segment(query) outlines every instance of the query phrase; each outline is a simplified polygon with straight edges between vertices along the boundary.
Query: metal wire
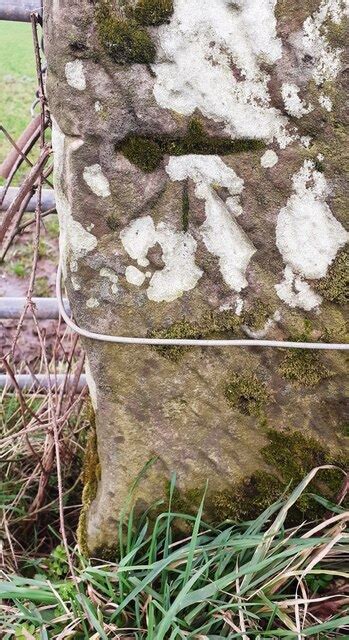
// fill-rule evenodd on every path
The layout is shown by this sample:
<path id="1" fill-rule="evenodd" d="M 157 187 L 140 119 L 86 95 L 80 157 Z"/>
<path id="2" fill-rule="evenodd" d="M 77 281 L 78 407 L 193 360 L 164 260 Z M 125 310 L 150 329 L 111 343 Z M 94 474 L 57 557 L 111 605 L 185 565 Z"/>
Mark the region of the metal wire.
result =
<path id="1" fill-rule="evenodd" d="M 229 340 L 219 339 L 178 339 L 135 337 L 117 336 L 92 332 L 78 326 L 67 314 L 64 305 L 61 286 L 62 274 L 62 265 L 60 259 L 57 272 L 56 287 L 56 295 L 59 309 L 62 317 L 68 326 L 79 335 L 89 339 L 105 342 L 119 344 L 145 345 L 162 346 L 182 346 L 205 347 L 262 347 L 281 348 L 304 349 L 335 350 L 349 350 L 349 344 L 344 343 L 304 342 L 251 339 L 233 339 Z"/>

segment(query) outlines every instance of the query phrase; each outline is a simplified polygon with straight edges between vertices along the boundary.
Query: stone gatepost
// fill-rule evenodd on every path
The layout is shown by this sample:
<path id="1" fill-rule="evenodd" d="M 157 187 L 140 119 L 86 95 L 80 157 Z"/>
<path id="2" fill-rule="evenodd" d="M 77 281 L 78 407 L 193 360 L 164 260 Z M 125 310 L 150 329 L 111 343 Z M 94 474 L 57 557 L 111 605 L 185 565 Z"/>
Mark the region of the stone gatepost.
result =
<path id="1" fill-rule="evenodd" d="M 344 304 L 346 300 L 345 159 L 345 3 L 340 0 L 236 0 L 79 0 L 45 0 L 45 21 L 49 103 L 52 115 L 56 194 L 65 282 L 76 322 L 89 331 L 114 335 L 190 338 L 265 338 L 336 342 L 345 342 Z M 187 510 L 194 507 L 208 479 L 207 517 L 217 521 L 227 517 L 247 517 L 270 502 L 285 484 L 299 480 L 312 466 L 336 459 L 343 467 L 345 355 L 338 352 L 311 352 L 261 348 L 196 348 L 116 345 L 85 339 L 91 393 L 96 414 L 96 439 L 90 443 L 79 537 L 84 550 L 94 551 L 115 546 L 118 520 L 134 480 L 149 461 L 153 461 L 133 494 L 138 513 L 166 494 L 171 473 L 177 472 L 177 505 Z"/>

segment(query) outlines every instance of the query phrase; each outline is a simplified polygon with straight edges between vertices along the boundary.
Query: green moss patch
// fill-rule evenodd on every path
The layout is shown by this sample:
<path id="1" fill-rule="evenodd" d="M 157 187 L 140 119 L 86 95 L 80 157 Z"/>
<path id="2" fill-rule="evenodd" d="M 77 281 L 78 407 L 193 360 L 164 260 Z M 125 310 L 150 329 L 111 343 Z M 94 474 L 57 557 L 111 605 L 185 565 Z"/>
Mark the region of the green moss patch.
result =
<path id="1" fill-rule="evenodd" d="M 212 312 L 205 314 L 198 322 L 191 322 L 185 319 L 185 318 L 166 327 L 156 329 L 149 333 L 149 337 L 169 339 L 203 339 L 219 335 L 234 334 L 238 331 L 241 325 L 241 318 L 237 316 L 231 311 L 224 311 L 220 312 Z M 154 348 L 159 354 L 172 361 L 177 362 L 180 358 L 188 349 L 188 347 L 176 346 L 155 346 Z"/>
<path id="2" fill-rule="evenodd" d="M 89 556 L 89 551 L 87 541 L 87 521 L 88 511 L 97 494 L 98 484 L 101 473 L 97 447 L 97 438 L 94 420 L 94 414 L 91 408 L 91 415 L 93 415 L 91 422 L 91 430 L 87 442 L 83 467 L 82 476 L 83 489 L 82 496 L 82 504 L 77 531 L 77 538 L 80 549 L 85 555 Z"/>
<path id="3" fill-rule="evenodd" d="M 306 436 L 299 431 L 283 431 L 269 430 L 267 433 L 268 443 L 262 450 L 262 457 L 269 467 L 271 471 L 257 471 L 250 477 L 235 485 L 231 491 L 223 492 L 215 496 L 213 510 L 214 518 L 217 522 L 226 519 L 238 520 L 254 518 L 265 509 L 278 499 L 283 492 L 290 493 L 295 486 L 315 467 L 326 465 L 335 465 L 336 469 L 323 470 L 318 474 L 309 486 L 307 494 L 304 494 L 292 509 L 289 516 L 290 524 L 301 522 L 304 518 L 315 519 L 322 517 L 326 510 L 311 494 L 320 493 L 330 501 L 335 501 L 343 483 L 344 475 L 341 470 L 348 471 L 349 463 L 348 456 L 333 453 L 314 437 Z"/>
<path id="4" fill-rule="evenodd" d="M 131 64 L 135 63 L 144 64 L 148 64 L 154 62 L 156 54 L 156 48 L 150 35 L 145 28 L 141 26 L 134 20 L 129 20 L 116 16 L 109 4 L 105 1 L 100 1 L 97 6 L 96 13 L 96 18 L 100 43 L 114 62 L 118 64 Z"/>
<path id="5" fill-rule="evenodd" d="M 268 430 L 269 443 L 261 452 L 266 463 L 275 469 L 284 482 L 292 488 L 298 484 L 313 468 L 325 465 L 333 465 L 347 471 L 349 467 L 349 457 L 341 454 L 335 455 L 314 437 L 306 436 L 301 431 L 282 431 Z M 321 487 L 321 493 L 334 501 L 340 489 L 344 476 L 339 469 L 330 469 L 322 472 L 311 485 L 309 491 L 315 491 Z M 304 496 L 298 504 L 298 509 L 311 515 L 310 510 L 315 517 L 321 510 L 310 496 Z"/>
<path id="6" fill-rule="evenodd" d="M 260 300 L 257 300 L 251 308 L 251 309 L 244 313 L 244 324 L 253 330 L 256 331 L 262 330 L 265 326 L 267 322 L 273 314 L 273 311 L 270 305 L 264 303 Z"/>
<path id="7" fill-rule="evenodd" d="M 313 283 L 318 292 L 327 300 L 340 305 L 346 305 L 349 301 L 349 256 L 348 249 L 343 249 L 338 255 L 330 267 L 327 276 L 316 282 Z"/>
<path id="8" fill-rule="evenodd" d="M 279 367 L 279 371 L 282 377 L 297 385 L 309 387 L 317 385 L 324 379 L 330 377 L 331 372 L 321 361 L 318 353 L 303 349 L 288 350 Z"/>
<path id="9" fill-rule="evenodd" d="M 138 137 L 139 136 L 129 136 L 122 144 L 120 149 L 125 157 L 133 164 L 146 173 L 151 173 L 160 165 L 163 155 L 161 150 L 158 144 L 150 139 Z"/>
<path id="10" fill-rule="evenodd" d="M 127 138 L 116 146 L 116 150 L 121 152 L 130 162 L 145 172 L 152 172 L 160 165 L 164 155 L 169 155 L 178 156 L 190 154 L 217 155 L 226 155 L 263 149 L 266 144 L 260 140 L 232 140 L 229 138 L 211 137 L 205 132 L 202 124 L 199 119 L 194 118 L 189 123 L 188 130 L 185 136 L 179 138 L 175 138 L 167 136 L 157 137 L 146 137 L 133 135 Z"/>
<path id="11" fill-rule="evenodd" d="M 225 395 L 230 405 L 246 415 L 260 415 L 265 405 L 270 398 L 270 396 L 265 385 L 255 374 L 243 375 L 234 372 L 231 376 L 225 390 Z"/>
<path id="12" fill-rule="evenodd" d="M 280 496 L 284 490 L 284 486 L 281 481 L 270 473 L 263 471 L 256 471 L 251 477 L 237 484 L 232 492 L 221 492 L 214 498 L 215 505 L 213 509 L 214 521 L 221 522 L 225 520 L 244 520 L 252 519 L 281 497 Z"/>
<path id="13" fill-rule="evenodd" d="M 174 10 L 173 0 L 139 0 L 132 12 L 133 18 L 140 24 L 144 26 L 157 26 L 162 24 L 168 22 Z"/>

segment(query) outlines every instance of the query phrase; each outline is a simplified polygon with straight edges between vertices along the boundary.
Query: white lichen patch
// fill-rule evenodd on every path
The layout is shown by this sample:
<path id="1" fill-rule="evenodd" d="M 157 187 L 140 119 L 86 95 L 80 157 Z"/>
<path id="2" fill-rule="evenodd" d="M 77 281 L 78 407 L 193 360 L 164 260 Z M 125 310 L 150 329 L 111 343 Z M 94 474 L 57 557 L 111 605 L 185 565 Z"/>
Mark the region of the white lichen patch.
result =
<path id="1" fill-rule="evenodd" d="M 319 97 L 319 103 L 323 108 L 329 112 L 331 112 L 333 108 L 333 104 L 331 99 L 329 96 L 322 94 Z"/>
<path id="2" fill-rule="evenodd" d="M 300 88 L 296 85 L 291 83 L 283 83 L 281 91 L 283 100 L 287 113 L 293 117 L 300 118 L 305 115 L 309 113 L 313 110 L 312 104 L 306 105 L 299 95 Z"/>
<path id="3" fill-rule="evenodd" d="M 147 216 L 131 222 L 129 226 L 121 232 L 120 237 L 123 245 L 129 256 L 137 261 L 140 266 L 146 267 L 150 263 L 146 256 L 149 250 L 158 243 L 162 250 L 162 259 L 165 265 L 163 269 L 154 272 L 148 284 L 147 295 L 150 300 L 157 302 L 170 302 L 182 296 L 184 292 L 193 290 L 204 272 L 195 265 L 195 255 L 197 244 L 193 237 L 188 233 L 175 231 L 164 223 L 159 223 L 156 227 L 151 217 Z M 135 267 L 127 267 L 126 277 L 135 277 Z M 144 283 L 145 275 L 139 284 L 133 280 L 132 284 L 139 286 Z"/>
<path id="4" fill-rule="evenodd" d="M 65 68 L 65 76 L 68 83 L 71 87 L 76 89 L 82 91 L 86 89 L 86 81 L 84 68 L 82 60 L 76 60 L 66 63 Z"/>
<path id="5" fill-rule="evenodd" d="M 105 198 L 110 196 L 111 194 L 109 182 L 107 178 L 103 173 L 100 165 L 98 164 L 93 165 L 85 167 L 83 173 L 83 178 L 86 183 L 93 192 L 97 196 Z"/>
<path id="6" fill-rule="evenodd" d="M 263 155 L 261 158 L 261 166 L 264 168 L 270 168 L 274 167 L 277 163 L 278 161 L 278 157 L 274 150 L 267 150 Z"/>
<path id="7" fill-rule="evenodd" d="M 244 306 L 244 301 L 242 298 L 238 297 L 236 301 L 236 305 L 235 310 L 236 315 L 240 317 L 242 313 Z"/>
<path id="8" fill-rule="evenodd" d="M 102 268 L 100 271 L 100 276 L 104 278 L 107 278 L 111 283 L 111 289 L 113 294 L 119 293 L 118 292 L 118 283 L 119 279 L 118 276 L 112 269 L 108 268 Z"/>
<path id="9" fill-rule="evenodd" d="M 120 233 L 120 237 L 125 250 L 132 259 L 137 260 L 138 266 L 146 267 L 150 264 L 147 255 L 149 250 L 156 242 L 156 233 L 154 223 L 150 216 L 145 216 L 130 223 L 127 228 Z"/>
<path id="10" fill-rule="evenodd" d="M 300 138 L 300 142 L 303 147 L 305 148 L 309 148 L 311 143 L 312 139 L 310 136 L 301 136 Z"/>
<path id="11" fill-rule="evenodd" d="M 301 46 L 304 54 L 308 54 L 314 62 L 312 75 L 317 85 L 321 85 L 325 81 L 330 81 L 336 79 L 341 67 L 341 56 L 342 50 L 331 46 L 328 37 L 328 25 L 330 21 L 336 25 L 340 24 L 348 9 L 348 5 L 347 0 L 322 0 L 320 4 L 319 9 L 306 19 L 303 25 L 303 34 Z"/>
<path id="12" fill-rule="evenodd" d="M 275 289 L 276 289 L 278 297 L 292 308 L 298 307 L 308 311 L 312 310 L 321 304 L 322 300 L 321 296 L 314 292 L 308 283 L 302 280 L 302 278 L 294 274 L 290 266 L 286 266 L 284 273 L 284 278 L 280 284 L 276 285 Z"/>
<path id="13" fill-rule="evenodd" d="M 103 108 L 101 103 L 98 99 L 94 104 L 94 108 L 96 113 L 99 113 Z"/>
<path id="14" fill-rule="evenodd" d="M 93 408 L 96 412 L 97 408 L 97 385 L 95 380 L 93 377 L 90 365 L 87 354 L 85 354 L 85 372 L 87 384 L 89 388 L 90 396 L 92 402 Z"/>
<path id="15" fill-rule="evenodd" d="M 174 13 L 169 24 L 159 28 L 158 62 L 152 66 L 156 76 L 154 94 L 159 106 L 190 116 L 197 109 L 206 117 L 225 124 L 226 132 L 233 138 L 260 138 L 271 140 L 276 137 L 284 148 L 292 139 L 286 132 L 287 119 L 276 109 L 271 106 L 268 88 L 269 74 L 262 70 L 261 63 L 273 64 L 282 56 L 282 44 L 277 35 L 274 11 L 276 0 L 199 0 L 174 0 Z"/>
<path id="16" fill-rule="evenodd" d="M 236 217 L 238 217 L 243 214 L 243 209 L 240 203 L 240 198 L 237 196 L 231 196 L 233 197 L 228 197 L 225 203 L 230 212 Z"/>
<path id="17" fill-rule="evenodd" d="M 266 337 L 270 331 L 280 319 L 280 314 L 277 310 L 273 316 L 268 318 L 263 328 L 258 330 L 254 330 L 244 324 L 242 326 L 245 334 L 252 339 L 262 339 Z"/>
<path id="18" fill-rule="evenodd" d="M 90 309 L 93 309 L 99 307 L 100 303 L 99 302 L 96 298 L 90 297 L 86 302 L 86 307 Z"/>
<path id="19" fill-rule="evenodd" d="M 232 197 L 240 195 L 243 189 L 243 180 L 217 156 L 188 155 L 179 157 L 170 157 L 166 171 L 172 180 L 181 181 L 191 178 L 196 185 L 195 193 L 198 198 L 205 201 L 206 219 L 199 230 L 208 251 L 219 259 L 220 270 L 227 285 L 237 292 L 247 286 L 246 271 L 251 258 L 256 250 L 252 243 L 236 221 L 235 217 L 231 212 L 231 202 L 229 207 L 216 193 L 214 186 L 220 186 L 226 188 Z"/>
<path id="20" fill-rule="evenodd" d="M 330 192 L 327 182 L 323 174 L 315 170 L 314 163 L 307 159 L 301 168 L 293 177 L 293 186 L 294 192 L 288 200 L 286 205 L 279 213 L 276 230 L 276 240 L 277 246 L 286 264 L 290 265 L 294 272 L 310 279 L 318 279 L 325 276 L 329 267 L 339 250 L 348 240 L 349 235 L 342 226 L 335 218 L 326 202 L 326 198 Z"/>
<path id="21" fill-rule="evenodd" d="M 283 282 L 276 287 L 279 297 L 287 302 L 292 306 L 300 306 L 305 309 L 307 305 L 311 304 L 310 309 L 320 303 L 319 296 L 313 293 L 308 285 L 302 281 L 302 277 L 312 279 L 319 279 L 325 276 L 338 251 L 347 242 L 349 235 L 343 227 L 334 217 L 326 201 L 330 191 L 324 175 L 316 170 L 313 161 L 306 160 L 301 168 L 293 177 L 293 193 L 288 200 L 286 205 L 279 213 L 276 230 L 276 244 L 288 268 Z"/>
<path id="22" fill-rule="evenodd" d="M 71 283 L 74 290 L 77 291 L 81 290 L 81 285 L 79 280 L 76 276 L 72 275 L 71 276 Z"/>
<path id="23" fill-rule="evenodd" d="M 71 157 L 79 148 L 83 144 L 82 140 L 77 140 L 65 137 L 54 119 L 52 122 L 52 143 L 54 154 L 54 179 L 56 206 L 59 219 L 60 229 L 60 253 L 62 257 L 64 277 L 66 274 L 66 268 L 67 262 L 69 259 L 72 271 L 77 271 L 78 267 L 78 260 L 84 257 L 97 247 L 97 238 L 86 230 L 81 223 L 73 219 L 70 203 L 64 191 L 65 183 L 64 176 L 70 165 Z"/>
<path id="24" fill-rule="evenodd" d="M 146 278 L 146 275 L 136 267 L 132 265 L 131 265 L 126 268 L 125 273 L 126 281 L 135 286 L 142 286 Z"/>

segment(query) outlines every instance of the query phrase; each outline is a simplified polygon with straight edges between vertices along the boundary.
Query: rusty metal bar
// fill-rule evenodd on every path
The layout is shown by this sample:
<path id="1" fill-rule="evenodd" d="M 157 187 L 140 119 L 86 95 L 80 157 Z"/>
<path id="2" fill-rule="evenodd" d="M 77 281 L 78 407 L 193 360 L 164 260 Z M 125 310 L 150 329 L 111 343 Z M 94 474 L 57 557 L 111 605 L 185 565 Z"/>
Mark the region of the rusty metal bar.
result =
<path id="1" fill-rule="evenodd" d="M 44 374 L 30 375 L 32 374 L 19 374 L 15 376 L 16 383 L 21 390 L 31 391 L 35 389 L 49 389 L 49 385 L 52 389 L 53 387 L 57 388 L 61 386 L 65 383 L 69 386 L 75 382 L 74 375 L 72 374 L 68 375 L 64 374 L 51 375 L 50 377 Z M 5 387 L 10 390 L 15 388 L 13 380 L 6 374 L 0 374 L 0 389 Z M 79 392 L 87 385 L 85 374 L 81 375 L 77 386 L 76 391 Z"/>
<path id="2" fill-rule="evenodd" d="M 1 203 L 2 196 L 4 192 L 4 187 L 0 187 L 0 211 L 6 211 L 9 207 L 17 195 L 19 190 L 17 187 L 12 187 L 8 188 L 7 192 L 3 201 Z M 55 200 L 54 191 L 50 189 L 42 189 L 41 208 L 42 212 L 55 208 Z M 36 210 L 37 200 L 37 195 L 34 195 L 30 200 L 26 208 L 26 212 L 33 212 Z"/>
<path id="3" fill-rule="evenodd" d="M 0 319 L 4 320 L 7 319 L 19 319 L 23 311 L 26 302 L 26 298 L 4 297 L 0 299 Z M 32 298 L 36 307 L 37 317 L 40 320 L 45 320 L 58 319 L 60 314 L 56 298 L 38 298 Z M 30 318 L 31 316 L 30 310 L 28 310 L 26 317 Z M 65 305 L 69 306 L 68 300 L 65 300 Z"/>
<path id="4" fill-rule="evenodd" d="M 42 4 L 41 0 L 0 0 L 0 20 L 14 21 L 25 22 L 30 22 L 30 13 L 35 12 L 42 13 Z"/>

